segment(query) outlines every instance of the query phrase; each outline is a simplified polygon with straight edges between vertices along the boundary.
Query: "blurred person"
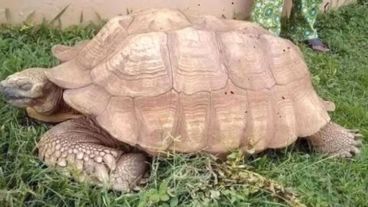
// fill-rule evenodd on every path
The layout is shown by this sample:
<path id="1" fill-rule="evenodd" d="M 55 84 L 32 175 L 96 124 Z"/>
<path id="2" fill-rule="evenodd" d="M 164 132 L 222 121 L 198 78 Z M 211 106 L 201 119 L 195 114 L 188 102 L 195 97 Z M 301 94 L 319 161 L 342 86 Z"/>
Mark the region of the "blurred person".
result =
<path id="1" fill-rule="evenodd" d="M 319 38 L 316 30 L 314 26 L 318 13 L 320 4 L 322 3 L 322 0 L 292 0 L 292 8 L 290 16 L 289 25 L 287 29 L 288 36 L 295 41 L 305 42 L 315 51 L 322 52 L 326 52 L 330 50 Z M 280 36 L 281 28 L 281 17 L 283 8 L 284 0 L 255 0 L 253 5 L 253 9 L 251 15 L 251 19 L 270 31 L 276 35 Z"/>

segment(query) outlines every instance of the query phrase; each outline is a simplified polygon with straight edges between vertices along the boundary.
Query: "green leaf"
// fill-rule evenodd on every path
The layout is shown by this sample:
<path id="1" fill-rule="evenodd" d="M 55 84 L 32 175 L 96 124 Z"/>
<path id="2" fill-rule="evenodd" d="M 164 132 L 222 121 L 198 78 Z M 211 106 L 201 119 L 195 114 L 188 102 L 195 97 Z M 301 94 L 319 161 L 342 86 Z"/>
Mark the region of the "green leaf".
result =
<path id="1" fill-rule="evenodd" d="M 170 197 L 166 194 L 160 196 L 161 201 L 166 201 L 170 200 Z"/>
<path id="2" fill-rule="evenodd" d="M 178 205 L 179 201 L 177 197 L 174 197 L 170 199 L 170 207 L 176 207 Z"/>
<path id="3" fill-rule="evenodd" d="M 153 194 L 149 197 L 149 201 L 152 201 L 150 202 L 156 203 L 160 201 L 160 197 L 159 194 Z"/>

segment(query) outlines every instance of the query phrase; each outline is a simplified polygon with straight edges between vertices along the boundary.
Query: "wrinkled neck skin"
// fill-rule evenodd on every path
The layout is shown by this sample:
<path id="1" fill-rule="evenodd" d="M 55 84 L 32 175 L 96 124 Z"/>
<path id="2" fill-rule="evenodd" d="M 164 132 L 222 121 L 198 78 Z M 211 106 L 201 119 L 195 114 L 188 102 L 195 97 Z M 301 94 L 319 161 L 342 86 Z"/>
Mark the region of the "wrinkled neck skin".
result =
<path id="1" fill-rule="evenodd" d="M 45 96 L 34 101 L 32 105 L 26 108 L 28 116 L 32 118 L 43 122 L 52 123 L 59 123 L 67 120 L 81 117 L 82 115 L 67 105 L 63 100 L 63 90 L 54 85 L 51 82 L 50 85 L 45 92 Z"/>
<path id="2" fill-rule="evenodd" d="M 44 96 L 33 101 L 35 102 L 31 105 L 32 106 L 26 107 L 32 109 L 38 113 L 45 115 L 50 115 L 55 112 L 59 110 L 63 104 L 62 96 L 63 92 L 64 91 L 60 88 L 59 88 L 51 83 L 47 83 L 50 85 L 46 87 L 45 86 Z"/>

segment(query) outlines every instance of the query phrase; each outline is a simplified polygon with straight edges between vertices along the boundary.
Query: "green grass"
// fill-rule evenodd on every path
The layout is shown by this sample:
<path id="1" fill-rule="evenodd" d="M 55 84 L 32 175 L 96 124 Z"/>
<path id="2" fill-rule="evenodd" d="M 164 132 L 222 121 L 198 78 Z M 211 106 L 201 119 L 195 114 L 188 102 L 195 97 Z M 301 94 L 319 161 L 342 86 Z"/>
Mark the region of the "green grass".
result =
<path id="1" fill-rule="evenodd" d="M 194 156 L 180 155 L 154 160 L 148 185 L 139 192 L 125 195 L 88 185 L 74 182 L 42 164 L 36 157 L 35 147 L 40 135 L 48 129 L 46 125 L 26 119 L 23 111 L 10 107 L 0 100 L 0 206 L 154 206 L 234 206 L 287 206 L 284 203 L 265 191 L 255 190 L 249 185 L 234 185 L 226 188 L 221 184 L 214 184 L 214 176 L 209 167 L 214 163 L 210 157 L 201 155 Z M 317 90 L 321 96 L 336 103 L 338 109 L 331 115 L 335 121 L 346 127 L 359 129 L 368 138 L 368 5 L 360 4 L 347 7 L 320 17 L 317 24 L 321 38 L 329 44 L 332 51 L 326 54 L 315 53 L 303 45 L 300 45 L 313 75 L 313 80 Z M 368 146 L 366 137 L 361 155 L 353 160 L 327 159 L 317 154 L 309 153 L 304 148 L 297 145 L 278 151 L 270 151 L 244 160 L 250 169 L 294 189 L 303 203 L 309 206 L 368 206 Z M 80 40 L 90 38 L 96 33 L 95 27 L 73 28 L 63 31 L 41 27 L 8 28 L 4 27 L 0 29 L 0 80 L 16 71 L 29 67 L 49 67 L 57 64 L 50 51 L 51 46 L 57 43 L 72 44 Z"/>

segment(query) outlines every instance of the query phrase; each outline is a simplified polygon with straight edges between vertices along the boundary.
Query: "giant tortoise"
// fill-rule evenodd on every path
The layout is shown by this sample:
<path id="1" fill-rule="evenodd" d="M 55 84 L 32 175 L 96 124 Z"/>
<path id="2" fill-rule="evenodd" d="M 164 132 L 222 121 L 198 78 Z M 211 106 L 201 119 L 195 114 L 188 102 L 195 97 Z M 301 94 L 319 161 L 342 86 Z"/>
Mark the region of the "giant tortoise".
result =
<path id="1" fill-rule="evenodd" d="M 344 157 L 349 157 L 359 152 L 360 134 L 331 122 L 328 111 L 335 109 L 333 103 L 324 100 L 318 96 L 312 85 L 310 73 L 299 49 L 290 41 L 273 35 L 254 23 L 234 20 L 227 20 L 210 16 L 188 17 L 178 10 L 164 9 L 150 9 L 111 19 L 92 40 L 80 42 L 73 47 L 57 45 L 52 48 L 53 55 L 62 63 L 50 69 L 30 68 L 11 75 L 1 82 L 0 90 L 7 102 L 17 107 L 26 108 L 29 117 L 46 122 L 59 123 L 44 134 L 38 144 L 39 157 L 49 166 L 56 166 L 68 172 L 76 170 L 80 172 L 76 177 L 97 184 L 103 184 L 115 190 L 126 191 L 135 186 L 145 172 L 147 157 L 169 152 L 192 153 L 202 152 L 221 155 L 236 149 L 251 154 L 268 149 L 283 148 L 293 143 L 299 138 L 306 138 L 317 152 Z"/>

